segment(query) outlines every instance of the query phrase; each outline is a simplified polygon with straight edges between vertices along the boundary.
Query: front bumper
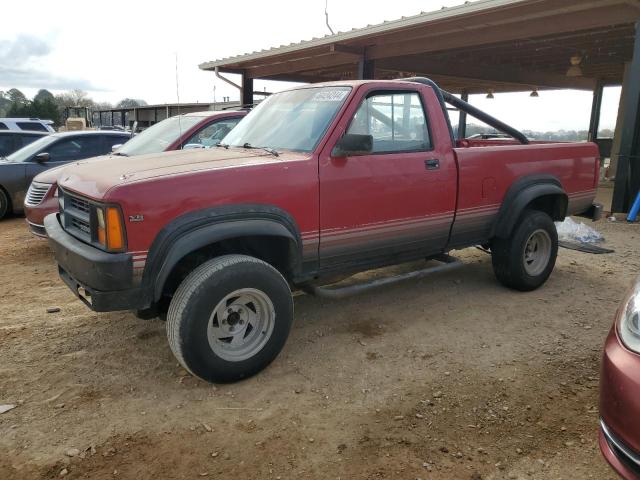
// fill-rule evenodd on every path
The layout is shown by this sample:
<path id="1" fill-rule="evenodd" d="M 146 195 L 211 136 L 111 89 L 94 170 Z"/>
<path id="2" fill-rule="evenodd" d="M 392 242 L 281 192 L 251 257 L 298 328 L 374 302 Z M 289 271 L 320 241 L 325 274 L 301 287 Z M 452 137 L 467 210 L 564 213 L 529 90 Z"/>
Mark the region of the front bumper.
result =
<path id="1" fill-rule="evenodd" d="M 56 214 L 51 214 L 44 218 L 44 226 L 59 269 L 60 276 L 76 296 L 93 310 L 97 312 L 140 309 L 144 307 L 143 295 L 138 286 L 134 285 L 132 256 L 127 253 L 107 253 L 80 241 L 66 232 L 60 224 Z"/>
<path id="2" fill-rule="evenodd" d="M 636 480 L 640 479 L 640 456 L 631 450 L 612 433 L 605 423 L 601 420 L 599 435 L 599 447 L 604 457 L 611 466 L 620 476 L 626 480 Z"/>
<path id="3" fill-rule="evenodd" d="M 52 196 L 48 193 L 39 205 L 32 206 L 24 204 L 24 211 L 31 233 L 37 236 L 46 238 L 46 233 L 44 227 L 44 218 L 50 214 L 58 212 L 58 199 Z"/>
<path id="4" fill-rule="evenodd" d="M 605 458 L 616 471 L 624 478 L 628 480 L 640 480 L 640 356 L 628 350 L 619 339 L 614 324 L 605 343 L 600 382 L 600 412 L 601 418 L 600 441 L 600 447 Z"/>

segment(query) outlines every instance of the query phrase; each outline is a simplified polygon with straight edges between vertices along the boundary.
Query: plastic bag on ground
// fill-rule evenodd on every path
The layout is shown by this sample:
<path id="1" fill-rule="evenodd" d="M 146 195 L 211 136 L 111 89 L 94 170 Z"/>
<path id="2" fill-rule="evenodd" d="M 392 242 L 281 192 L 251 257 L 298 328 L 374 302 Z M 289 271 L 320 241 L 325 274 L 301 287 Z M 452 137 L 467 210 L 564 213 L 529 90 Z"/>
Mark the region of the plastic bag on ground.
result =
<path id="1" fill-rule="evenodd" d="M 599 243 L 604 241 L 603 235 L 593 228 L 582 223 L 575 222 L 572 218 L 568 217 L 562 222 L 555 222 L 559 241 L 575 241 L 583 243 Z"/>

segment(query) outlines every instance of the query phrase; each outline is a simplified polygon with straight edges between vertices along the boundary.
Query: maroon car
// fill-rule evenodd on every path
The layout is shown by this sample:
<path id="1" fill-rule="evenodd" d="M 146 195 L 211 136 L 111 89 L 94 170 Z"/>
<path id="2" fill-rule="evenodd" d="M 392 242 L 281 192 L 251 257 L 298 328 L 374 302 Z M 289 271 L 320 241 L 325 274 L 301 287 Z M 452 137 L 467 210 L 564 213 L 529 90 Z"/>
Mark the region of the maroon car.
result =
<path id="1" fill-rule="evenodd" d="M 615 322 L 605 343 L 600 384 L 600 422 L 599 443 L 602 453 L 611 466 L 626 480 L 640 480 L 640 276 L 633 287 L 629 290 L 616 314 Z"/>
<path id="2" fill-rule="evenodd" d="M 216 145 L 248 113 L 245 111 L 202 111 L 171 117 L 152 126 L 133 138 L 117 149 L 114 155 L 127 157 L 175 150 L 197 148 L 207 148 Z M 60 169 L 56 168 L 44 172 L 35 177 L 25 198 L 24 209 L 30 230 L 35 236 L 46 237 L 43 222 L 45 216 L 58 210 L 57 187 L 56 189 L 57 177 Z"/>

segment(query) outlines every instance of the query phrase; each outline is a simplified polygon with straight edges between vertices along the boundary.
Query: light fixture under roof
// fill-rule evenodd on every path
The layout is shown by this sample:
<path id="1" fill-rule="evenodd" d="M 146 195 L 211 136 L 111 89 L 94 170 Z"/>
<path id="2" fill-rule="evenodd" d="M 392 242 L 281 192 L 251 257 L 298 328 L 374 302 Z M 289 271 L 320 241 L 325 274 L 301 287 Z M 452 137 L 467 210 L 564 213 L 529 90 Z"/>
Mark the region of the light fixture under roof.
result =
<path id="1" fill-rule="evenodd" d="M 530 97 L 534 97 L 535 98 L 539 97 L 539 94 L 537 88 L 534 88 L 530 94 Z"/>
<path id="2" fill-rule="evenodd" d="M 570 59 L 571 66 L 567 69 L 566 76 L 569 77 L 579 77 L 583 75 L 582 69 L 580 65 L 583 59 L 581 55 L 573 55 Z"/>
<path id="3" fill-rule="evenodd" d="M 486 97 L 488 99 L 494 99 L 494 93 L 492 89 L 489 89 L 487 94 Z"/>

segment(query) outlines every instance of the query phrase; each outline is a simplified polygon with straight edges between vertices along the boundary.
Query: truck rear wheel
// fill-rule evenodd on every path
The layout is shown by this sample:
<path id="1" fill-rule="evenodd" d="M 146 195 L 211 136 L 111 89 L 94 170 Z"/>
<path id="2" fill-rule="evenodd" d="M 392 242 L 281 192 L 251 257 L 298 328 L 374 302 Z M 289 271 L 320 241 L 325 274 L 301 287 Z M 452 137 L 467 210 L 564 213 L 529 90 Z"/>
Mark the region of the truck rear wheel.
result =
<path id="1" fill-rule="evenodd" d="M 251 376 L 268 366 L 282 349 L 288 336 L 293 320 L 293 299 L 287 282 L 281 274 L 269 264 L 253 257 L 242 255 L 226 255 L 211 260 L 196 268 L 179 286 L 171 302 L 167 316 L 167 332 L 170 348 L 183 367 L 194 375 L 210 382 L 230 382 Z"/>
<path id="2" fill-rule="evenodd" d="M 502 284 L 510 288 L 523 291 L 531 291 L 541 286 L 548 278 L 554 268 L 558 249 L 558 240 L 556 228 L 550 216 L 544 212 L 533 210 L 526 210 L 507 239 L 495 238 L 491 243 L 492 262 L 495 275 Z"/>

